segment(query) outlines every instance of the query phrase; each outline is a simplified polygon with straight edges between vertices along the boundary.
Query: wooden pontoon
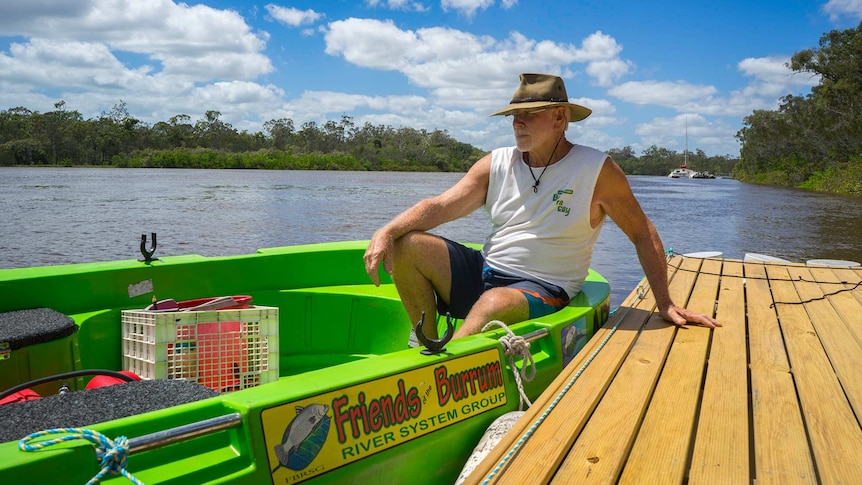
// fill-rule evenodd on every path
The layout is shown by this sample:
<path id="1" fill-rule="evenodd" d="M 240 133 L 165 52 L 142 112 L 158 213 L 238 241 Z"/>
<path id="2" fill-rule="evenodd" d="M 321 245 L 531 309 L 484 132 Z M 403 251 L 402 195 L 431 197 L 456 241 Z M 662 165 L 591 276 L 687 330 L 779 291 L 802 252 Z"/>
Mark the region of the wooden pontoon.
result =
<path id="1" fill-rule="evenodd" d="M 821 267 L 674 256 L 669 261 L 670 288 L 674 300 L 694 310 L 715 315 L 725 326 L 714 330 L 696 326 L 678 327 L 665 323 L 654 310 L 654 299 L 644 281 L 464 483 L 533 484 L 556 483 L 695 484 L 862 484 L 862 268 Z"/>

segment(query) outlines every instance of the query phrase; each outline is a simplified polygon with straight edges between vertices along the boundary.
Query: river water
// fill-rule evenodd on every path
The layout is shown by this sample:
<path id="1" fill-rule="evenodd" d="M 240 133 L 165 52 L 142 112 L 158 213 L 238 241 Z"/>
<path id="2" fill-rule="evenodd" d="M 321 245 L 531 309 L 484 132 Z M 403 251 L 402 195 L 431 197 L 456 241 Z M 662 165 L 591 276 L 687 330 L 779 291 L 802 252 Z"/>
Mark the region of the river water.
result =
<path id="1" fill-rule="evenodd" d="M 158 233 L 157 256 L 188 254 L 215 256 L 251 253 L 259 248 L 369 238 L 378 227 L 420 199 L 438 194 L 456 182 L 464 174 L 437 173 L 73 168 L 0 168 L 0 268 L 9 268 L 139 258 L 141 234 Z M 757 186 L 726 179 L 677 179 L 637 176 L 629 177 L 634 192 L 659 231 L 665 246 L 677 252 L 721 251 L 725 257 L 739 259 L 747 252 L 763 253 L 795 261 L 821 258 L 862 261 L 862 200 L 797 190 Z M 643 276 L 632 244 L 609 219 L 596 246 L 592 266 L 609 280 L 613 288 L 612 306 L 618 305 Z M 436 233 L 459 241 L 482 242 L 490 223 L 481 209 L 467 218 L 439 227 Z"/>

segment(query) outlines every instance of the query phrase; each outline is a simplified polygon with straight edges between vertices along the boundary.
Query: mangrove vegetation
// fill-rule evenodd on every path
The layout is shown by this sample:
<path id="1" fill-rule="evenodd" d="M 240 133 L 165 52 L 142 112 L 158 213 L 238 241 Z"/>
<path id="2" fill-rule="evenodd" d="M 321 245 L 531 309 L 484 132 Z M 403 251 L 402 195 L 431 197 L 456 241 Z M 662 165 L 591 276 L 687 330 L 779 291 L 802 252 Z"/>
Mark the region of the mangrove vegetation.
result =
<path id="1" fill-rule="evenodd" d="M 146 168 L 204 168 L 423 171 L 465 171 L 485 153 L 474 146 L 454 140 L 445 130 L 430 131 L 368 124 L 358 127 L 349 116 L 320 125 L 310 121 L 297 128 L 291 119 L 268 120 L 258 134 L 239 131 L 220 119 L 221 112 L 207 111 L 204 118 L 193 122 L 190 116 L 181 114 L 150 126 L 131 116 L 122 101 L 96 119 L 84 119 L 78 111 L 66 109 L 65 102 L 55 103 L 55 111 L 41 113 L 20 107 L 0 112 L 0 165 L 23 165 L 108 166 Z M 738 160 L 729 156 L 708 156 L 700 149 L 687 154 L 653 145 L 639 155 L 629 146 L 608 151 L 626 173 L 633 175 L 666 175 L 685 161 L 695 170 L 729 174 Z"/>
<path id="2" fill-rule="evenodd" d="M 0 165 L 67 165 L 169 168 L 305 169 L 328 170 L 451 171 L 465 171 L 483 152 L 468 144 L 456 141 L 444 130 L 431 131 L 366 124 L 358 128 L 347 115 L 339 121 L 329 121 L 322 125 L 311 121 L 296 127 L 291 119 L 270 120 L 263 124 L 263 131 L 255 133 L 240 131 L 222 120 L 219 111 L 207 111 L 204 118 L 193 122 L 188 115 L 180 114 L 151 126 L 130 115 L 124 102 L 117 103 L 111 111 L 93 119 L 84 119 L 78 111 L 66 109 L 65 102 L 55 103 L 55 111 L 39 113 L 20 107 L 0 112 Z"/>
<path id="3" fill-rule="evenodd" d="M 794 186 L 841 194 L 862 195 L 862 22 L 856 29 L 834 30 L 822 35 L 818 47 L 796 52 L 788 65 L 796 75 L 819 77 L 819 83 L 805 96 L 789 95 L 783 98 L 777 110 L 758 110 L 746 117 L 737 136 L 741 144 L 741 158 L 734 170 L 735 178 L 745 181 L 774 185 Z"/>

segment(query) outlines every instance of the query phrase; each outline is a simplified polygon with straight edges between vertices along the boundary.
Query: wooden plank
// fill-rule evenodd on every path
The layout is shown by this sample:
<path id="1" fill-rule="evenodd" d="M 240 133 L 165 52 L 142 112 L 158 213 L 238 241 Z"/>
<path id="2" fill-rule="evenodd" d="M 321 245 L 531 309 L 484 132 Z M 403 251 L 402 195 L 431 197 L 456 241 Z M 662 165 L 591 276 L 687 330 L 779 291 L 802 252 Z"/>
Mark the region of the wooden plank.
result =
<path id="1" fill-rule="evenodd" d="M 558 403 L 519 451 L 520 455 L 531 459 L 511 463 L 498 483 L 548 483 L 566 454 L 590 417 L 593 411 L 605 394 L 607 387 L 620 367 L 634 342 L 643 323 L 638 319 L 625 319 L 626 325 L 622 325 L 602 349 L 601 354 L 587 366 L 576 383 L 560 398 Z"/>
<path id="2" fill-rule="evenodd" d="M 862 269 L 857 270 L 838 268 L 832 268 L 831 270 L 817 269 L 812 269 L 812 275 L 820 282 L 821 290 L 825 294 L 835 293 L 827 297 L 855 340 L 862 345 L 862 282 Z"/>
<path id="3" fill-rule="evenodd" d="M 705 327 L 691 326 L 677 331 L 648 410 L 620 479 L 620 484 L 661 484 L 684 483 L 693 431 L 700 402 L 702 382 L 711 330 Z M 688 308 L 712 316 L 721 266 L 721 261 L 703 261 Z"/>
<path id="4" fill-rule="evenodd" d="M 627 298 L 628 303 L 634 302 L 634 306 L 622 307 L 597 333 L 527 411 L 463 483 L 467 484 L 486 483 L 525 483 L 523 479 L 511 478 L 526 474 L 528 483 L 547 483 L 610 383 L 655 305 L 651 292 L 645 291 L 641 298 Z M 528 456 L 530 463 L 515 459 Z"/>
<path id="5" fill-rule="evenodd" d="M 859 283 L 862 281 L 862 266 L 856 266 L 851 268 L 830 268 L 834 276 L 833 278 L 829 278 L 826 280 L 832 282 L 839 281 L 847 283 L 848 293 L 853 297 L 862 305 L 862 284 Z"/>
<path id="6" fill-rule="evenodd" d="M 667 263 L 668 269 L 668 282 L 672 300 L 677 304 L 684 307 L 687 303 L 697 277 L 697 272 L 700 266 L 702 259 L 686 258 L 680 255 L 674 255 L 669 258 Z"/>
<path id="7" fill-rule="evenodd" d="M 847 271 L 852 271 L 856 276 L 848 280 L 856 282 L 862 281 L 862 267 L 857 268 L 841 270 L 843 275 Z M 853 291 L 854 298 L 855 296 L 862 304 L 862 292 L 858 291 L 859 287 L 855 287 L 857 288 Z"/>
<path id="8" fill-rule="evenodd" d="M 862 269 L 812 269 L 797 265 L 769 265 L 724 261 L 720 283 L 716 292 L 713 260 L 694 274 L 685 258 L 673 257 L 668 270 L 673 300 L 683 303 L 691 291 L 688 307 L 708 314 L 714 304 L 723 328 L 713 331 L 698 327 L 672 328 L 655 313 L 653 294 L 633 292 L 626 300 L 626 307 L 602 328 L 489 456 L 465 483 L 648 483 L 749 483 L 766 484 L 819 483 L 853 483 L 862 476 L 862 429 L 853 411 L 862 378 L 858 357 L 862 350 L 862 288 L 824 297 L 827 292 L 862 280 Z M 813 299 L 804 304 L 770 306 L 774 300 L 800 303 L 800 299 Z M 749 363 L 750 390 L 746 378 L 746 355 Z"/>
<path id="9" fill-rule="evenodd" d="M 777 304 L 779 320 L 785 340 L 810 443 L 813 451 L 815 468 L 821 483 L 856 483 L 862 475 L 862 433 L 830 363 L 829 359 L 804 307 L 800 305 L 786 304 Z M 786 267 L 770 265 L 767 269 L 776 302 L 799 301 L 799 296 Z"/>
<path id="10" fill-rule="evenodd" d="M 643 326 L 656 305 L 645 278 L 626 299 L 616 313 L 587 344 L 524 415 L 463 483 L 467 484 L 484 483 L 514 483 L 518 478 L 510 478 L 523 471 L 512 471 L 511 467 L 517 456 L 539 457 L 541 462 L 533 466 L 542 472 L 529 478 L 529 483 L 546 483 L 579 433 L 636 339 L 637 333 Z M 676 264 L 669 264 L 667 277 L 672 278 L 676 272 Z M 546 438 L 535 435 L 550 433 L 549 443 L 540 443 Z M 551 413 L 556 408 L 571 410 Z M 681 288 L 685 283 L 681 280 L 675 287 Z M 577 390 L 572 389 L 576 378 Z M 677 256 L 677 261 L 684 259 Z"/>
<path id="11" fill-rule="evenodd" d="M 847 289 L 848 286 L 825 283 L 824 280 L 834 277 L 830 270 L 819 268 L 789 268 L 790 275 L 794 279 L 800 298 L 807 302 L 804 306 L 826 352 L 830 363 L 852 408 L 858 417 L 862 412 L 862 359 L 862 346 L 850 328 L 862 325 L 862 314 L 858 313 L 846 315 L 851 320 L 845 320 L 836 310 L 834 306 L 843 300 L 842 296 L 850 296 L 841 293 L 822 299 L 826 293 L 832 293 L 839 289 Z M 813 279 L 822 282 L 816 284 Z M 862 456 L 861 450 L 858 456 Z"/>
<path id="12" fill-rule="evenodd" d="M 712 339 L 702 401 L 696 434 L 689 480 L 689 484 L 748 483 L 751 477 L 749 454 L 749 418 L 744 289 L 742 279 L 742 266 L 737 262 L 726 262 L 718 305 L 717 318 L 725 325 L 712 333 Z"/>
<path id="13" fill-rule="evenodd" d="M 831 277 L 825 277 L 825 281 L 845 283 L 842 288 L 846 290 L 828 297 L 834 308 L 846 325 L 847 329 L 858 344 L 862 345 L 862 268 L 846 269 L 836 269 L 832 271 Z M 858 396 L 862 382 L 862 375 L 856 374 L 842 379 L 842 386 L 849 389 L 848 394 Z M 858 420 L 862 423 L 862 415 L 858 406 L 854 405 L 854 410 Z M 837 291 L 832 287 L 832 292 Z M 858 401 L 857 397 L 854 401 Z"/>
<path id="14" fill-rule="evenodd" d="M 619 477 L 653 392 L 678 327 L 666 323 L 656 312 L 650 319 L 589 421 L 560 466 L 552 483 L 582 483 L 588 479 L 597 483 L 607 483 L 615 480 Z M 676 301 L 685 301 L 693 289 L 701 259 L 684 259 L 669 285 L 671 297 Z"/>
<path id="15" fill-rule="evenodd" d="M 652 393 L 676 330 L 665 322 L 659 315 L 655 314 L 650 319 L 598 406 L 559 468 L 552 483 L 585 483 L 588 479 L 596 483 L 612 483 L 619 476 Z M 529 483 L 525 480 L 517 483 Z"/>
<path id="16" fill-rule="evenodd" d="M 754 478 L 758 485 L 776 485 L 811 484 L 816 482 L 813 460 L 809 446 L 800 407 L 796 398 L 796 390 L 775 308 L 771 307 L 773 299 L 764 266 L 760 264 L 745 264 L 746 290 L 749 342 L 754 459 L 756 468 Z"/>

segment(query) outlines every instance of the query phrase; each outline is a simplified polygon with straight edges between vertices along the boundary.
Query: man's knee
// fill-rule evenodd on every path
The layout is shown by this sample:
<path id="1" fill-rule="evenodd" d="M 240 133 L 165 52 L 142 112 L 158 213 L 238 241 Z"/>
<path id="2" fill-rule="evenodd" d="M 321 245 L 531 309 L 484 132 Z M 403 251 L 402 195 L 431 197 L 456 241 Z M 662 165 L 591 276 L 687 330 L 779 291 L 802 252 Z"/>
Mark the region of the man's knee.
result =
<path id="1" fill-rule="evenodd" d="M 395 255 L 396 259 L 405 260 L 411 260 L 415 261 L 419 258 L 436 257 L 441 250 L 448 251 L 444 242 L 440 237 L 421 231 L 411 231 L 394 241 Z"/>
<path id="2" fill-rule="evenodd" d="M 529 306 L 526 296 L 518 289 L 497 287 L 483 292 L 472 308 L 471 313 L 475 312 L 476 316 L 481 315 L 483 319 L 491 320 L 496 319 L 505 321 L 509 323 L 528 319 L 529 315 Z"/>

